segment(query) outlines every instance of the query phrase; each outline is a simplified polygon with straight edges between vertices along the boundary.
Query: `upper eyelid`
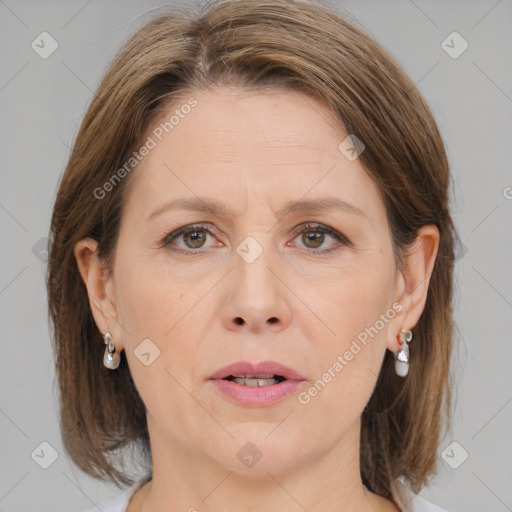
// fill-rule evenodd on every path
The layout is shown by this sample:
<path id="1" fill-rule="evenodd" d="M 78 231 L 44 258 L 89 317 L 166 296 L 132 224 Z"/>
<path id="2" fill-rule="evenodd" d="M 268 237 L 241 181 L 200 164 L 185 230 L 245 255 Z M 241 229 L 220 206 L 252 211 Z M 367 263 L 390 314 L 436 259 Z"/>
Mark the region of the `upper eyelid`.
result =
<path id="1" fill-rule="evenodd" d="M 166 236 L 169 236 L 173 234 L 177 234 L 178 235 L 191 230 L 195 229 L 208 231 L 214 234 L 219 234 L 224 231 L 213 225 L 208 222 L 197 222 L 199 223 L 194 223 L 183 226 L 169 232 Z M 313 222 L 309 221 L 300 224 L 291 230 L 295 232 L 301 228 L 320 229 L 331 230 L 336 233 L 339 233 L 340 236 L 345 236 L 335 228 L 333 228 L 325 224 L 318 222 Z"/>

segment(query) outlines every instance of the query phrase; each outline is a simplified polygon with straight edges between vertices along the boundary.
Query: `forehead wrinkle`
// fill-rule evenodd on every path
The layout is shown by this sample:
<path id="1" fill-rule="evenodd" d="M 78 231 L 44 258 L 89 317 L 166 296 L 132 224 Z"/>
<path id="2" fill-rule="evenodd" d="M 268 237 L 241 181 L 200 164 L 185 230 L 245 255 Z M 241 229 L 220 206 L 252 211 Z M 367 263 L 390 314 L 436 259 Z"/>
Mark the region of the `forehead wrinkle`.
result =
<path id="1" fill-rule="evenodd" d="M 301 167 L 305 165 L 311 165 L 318 166 L 320 159 L 324 160 L 328 158 L 325 162 L 336 161 L 339 157 L 339 152 L 335 144 L 330 152 L 328 147 L 320 148 L 316 145 L 295 143 L 282 145 L 278 143 L 266 144 L 255 144 L 245 143 L 242 149 L 240 144 L 210 142 L 205 144 L 188 146 L 187 164 L 209 165 L 218 163 L 227 164 L 242 164 L 246 167 L 256 164 L 270 165 L 278 167 L 291 166 Z M 313 168 L 310 173 L 315 173 Z"/>
<path id="2" fill-rule="evenodd" d="M 323 212 L 331 210 L 337 210 L 358 216 L 368 221 L 370 220 L 367 214 L 356 206 L 332 195 L 308 200 L 291 200 L 285 203 L 280 209 L 276 211 L 269 205 L 276 218 L 279 220 L 288 215 L 299 212 Z M 205 212 L 219 217 L 232 219 L 238 217 L 247 211 L 247 183 L 245 189 L 245 208 L 244 212 L 237 212 L 230 206 L 215 199 L 206 197 L 202 198 L 197 196 L 193 198 L 178 198 L 166 203 L 149 215 L 148 220 L 166 211 L 177 208 L 182 208 L 188 210 Z"/>

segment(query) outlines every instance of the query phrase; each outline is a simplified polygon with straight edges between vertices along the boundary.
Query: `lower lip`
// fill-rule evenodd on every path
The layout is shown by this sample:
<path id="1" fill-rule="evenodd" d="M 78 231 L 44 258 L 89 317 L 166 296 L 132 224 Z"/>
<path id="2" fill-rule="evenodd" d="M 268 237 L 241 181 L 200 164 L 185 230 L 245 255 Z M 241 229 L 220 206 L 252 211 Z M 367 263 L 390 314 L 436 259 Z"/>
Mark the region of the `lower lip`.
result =
<path id="1" fill-rule="evenodd" d="M 256 387 L 241 385 L 234 382 L 222 379 L 210 380 L 216 388 L 224 395 L 233 400 L 243 405 L 257 407 L 269 406 L 278 402 L 296 393 L 304 385 L 306 381 L 288 380 L 272 385 Z"/>

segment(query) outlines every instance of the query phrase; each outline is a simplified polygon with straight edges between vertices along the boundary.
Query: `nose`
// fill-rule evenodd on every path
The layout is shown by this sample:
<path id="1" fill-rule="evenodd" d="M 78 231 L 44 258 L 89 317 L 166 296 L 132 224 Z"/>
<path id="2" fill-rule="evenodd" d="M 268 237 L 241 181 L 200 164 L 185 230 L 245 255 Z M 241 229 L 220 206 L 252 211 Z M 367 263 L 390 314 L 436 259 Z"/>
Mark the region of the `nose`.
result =
<path id="1" fill-rule="evenodd" d="M 229 290 L 223 305 L 222 320 L 227 329 L 234 331 L 241 331 L 245 330 L 254 333 L 262 333 L 267 330 L 275 333 L 287 328 L 291 321 L 291 315 L 290 306 L 287 300 L 292 294 L 287 287 L 283 279 L 282 263 L 271 254 L 271 249 L 267 248 L 252 261 L 243 257 L 238 254 L 234 254 L 234 268 L 230 275 L 230 283 Z"/>

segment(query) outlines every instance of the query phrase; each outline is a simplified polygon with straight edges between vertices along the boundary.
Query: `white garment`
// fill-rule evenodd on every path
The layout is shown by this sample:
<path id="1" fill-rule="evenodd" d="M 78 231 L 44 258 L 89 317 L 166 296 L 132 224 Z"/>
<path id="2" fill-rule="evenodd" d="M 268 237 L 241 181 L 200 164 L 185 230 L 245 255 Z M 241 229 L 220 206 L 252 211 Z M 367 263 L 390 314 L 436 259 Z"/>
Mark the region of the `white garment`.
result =
<path id="1" fill-rule="evenodd" d="M 449 512 L 429 502 L 412 491 L 400 478 L 395 481 L 396 490 L 392 490 L 393 497 L 398 504 L 402 512 Z M 86 512 L 125 512 L 131 497 L 140 486 L 147 481 L 147 477 L 144 477 L 129 488 L 120 495 L 96 507 Z M 399 496 L 396 489 L 403 495 L 403 498 Z"/>

